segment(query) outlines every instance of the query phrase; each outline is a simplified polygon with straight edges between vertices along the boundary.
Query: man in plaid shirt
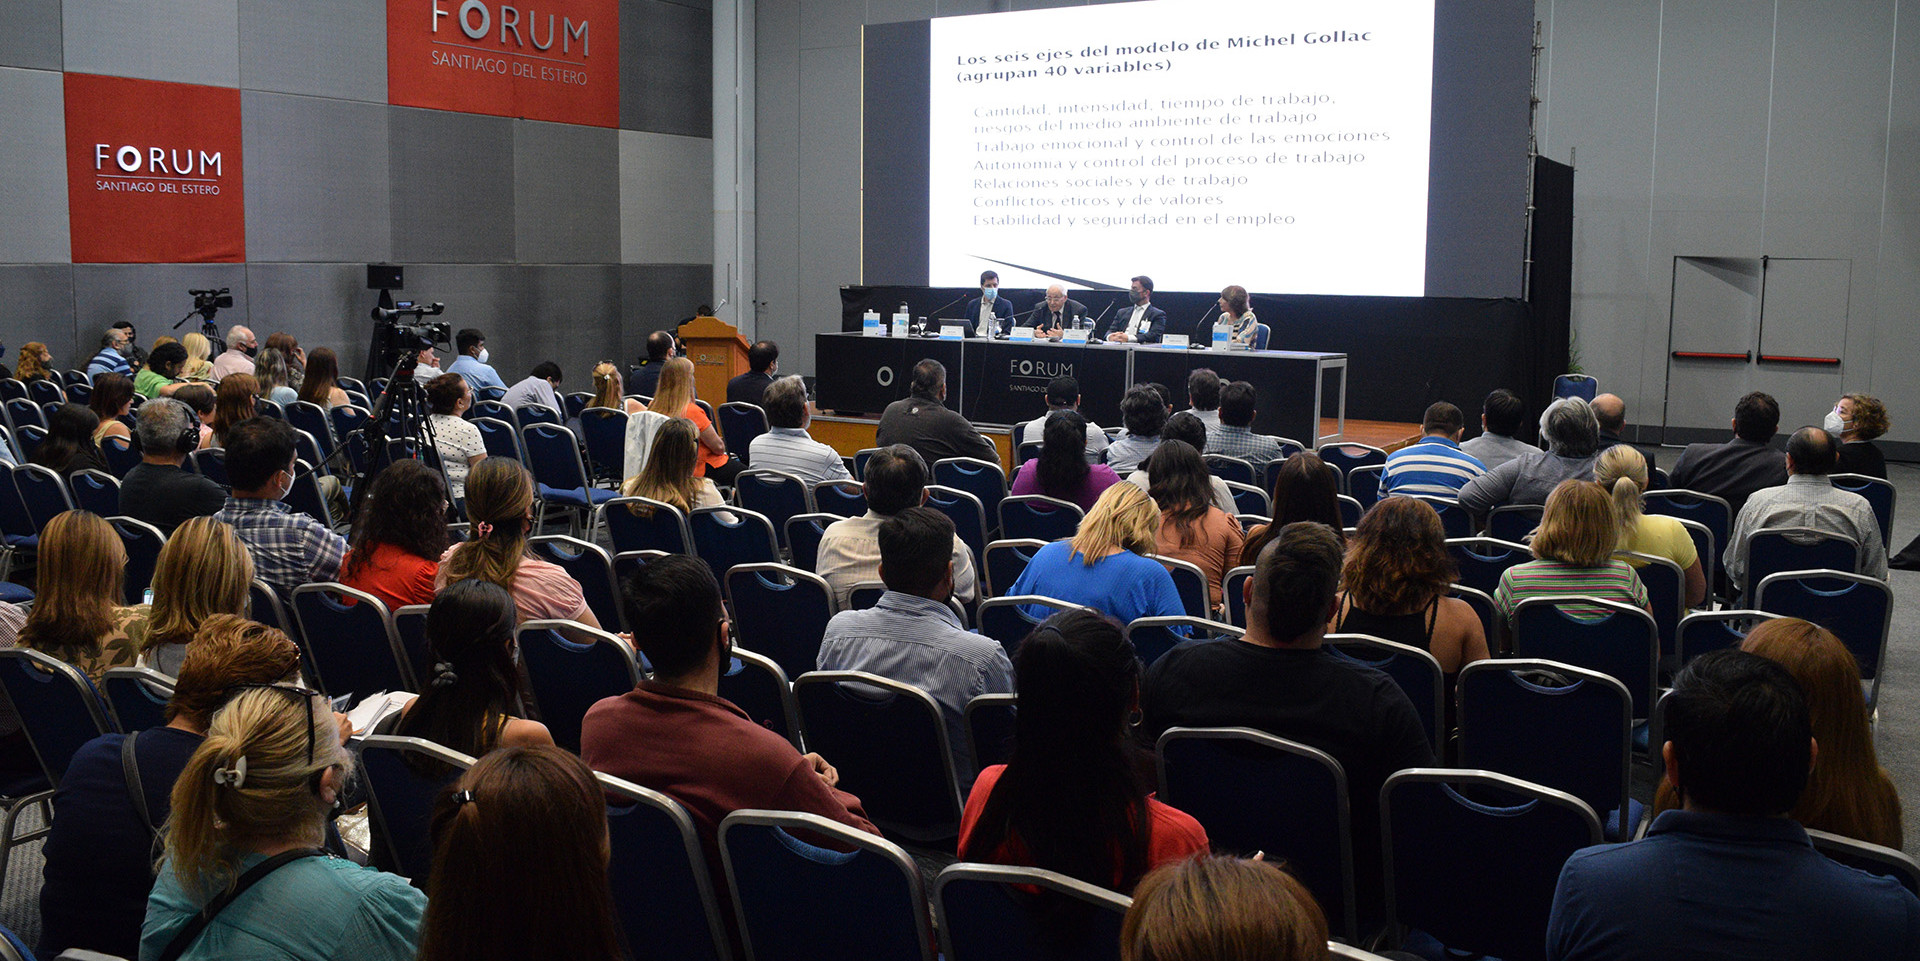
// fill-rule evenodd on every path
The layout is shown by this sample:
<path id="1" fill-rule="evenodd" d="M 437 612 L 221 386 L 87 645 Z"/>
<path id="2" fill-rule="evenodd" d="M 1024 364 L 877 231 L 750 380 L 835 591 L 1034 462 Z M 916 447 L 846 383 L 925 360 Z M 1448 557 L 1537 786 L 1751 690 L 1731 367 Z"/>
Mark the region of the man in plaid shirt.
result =
<path id="1" fill-rule="evenodd" d="M 1257 475 L 1268 462 L 1281 456 L 1282 447 L 1279 438 L 1253 433 L 1250 427 L 1255 417 L 1255 391 L 1253 385 L 1245 381 L 1232 381 L 1219 390 L 1218 426 L 1209 426 L 1206 453 L 1223 455 L 1242 459 L 1254 465 Z"/>
<path id="2" fill-rule="evenodd" d="M 292 511 L 281 501 L 291 489 L 295 473 L 295 432 L 283 421 L 257 416 L 230 427 L 226 436 L 226 467 L 233 489 L 223 508 L 213 517 L 232 526 L 254 561 L 256 576 L 283 597 L 302 584 L 336 580 L 347 549 L 347 541 L 307 514 Z"/>

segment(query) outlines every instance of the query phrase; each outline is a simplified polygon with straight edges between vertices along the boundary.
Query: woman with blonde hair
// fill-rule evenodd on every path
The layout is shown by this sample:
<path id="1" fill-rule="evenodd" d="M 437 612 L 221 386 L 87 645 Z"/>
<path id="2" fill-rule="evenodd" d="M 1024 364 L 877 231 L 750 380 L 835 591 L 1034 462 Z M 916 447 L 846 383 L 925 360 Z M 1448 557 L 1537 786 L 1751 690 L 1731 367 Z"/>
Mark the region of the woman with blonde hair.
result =
<path id="1" fill-rule="evenodd" d="M 625 398 L 623 394 L 623 378 L 617 365 L 609 361 L 602 361 L 594 367 L 591 375 L 594 395 L 588 406 L 622 410 L 630 415 L 646 411 L 646 407 L 637 400 Z"/>
<path id="2" fill-rule="evenodd" d="M 580 584 L 560 566 L 531 556 L 526 544 L 533 517 L 534 489 L 530 473 L 517 459 L 489 456 L 472 469 L 466 481 L 466 510 L 471 523 L 471 539 L 450 547 L 441 558 L 435 581 L 436 590 L 469 578 L 492 582 L 512 594 L 521 621 L 540 619 L 569 619 L 597 628 L 601 626 L 586 603 Z"/>
<path id="3" fill-rule="evenodd" d="M 23 345 L 15 372 L 16 379 L 25 382 L 50 379 L 58 382 L 58 375 L 52 368 L 52 354 L 42 342 L 29 342 Z"/>
<path id="4" fill-rule="evenodd" d="M 183 768 L 172 793 L 165 857 L 149 900 L 140 946 L 141 958 L 206 959 L 240 957 L 272 957 L 311 961 L 341 958 L 402 961 L 414 959 L 426 897 L 401 877 L 328 855 L 321 847 L 330 812 L 342 802 L 355 761 L 341 744 L 341 730 L 323 694 L 295 686 L 263 685 L 244 689 L 214 715 L 206 737 Z"/>
<path id="5" fill-rule="evenodd" d="M 257 407 L 256 401 L 260 393 L 259 383 L 253 375 L 238 373 L 222 378 L 215 391 L 215 411 L 211 424 L 212 432 L 203 437 L 202 448 L 223 447 L 226 431 L 235 424 L 255 416 Z"/>
<path id="6" fill-rule="evenodd" d="M 1328 928 L 1323 912 L 1304 885 L 1272 862 L 1226 857 L 1202 856 L 1165 865 L 1144 877 L 1136 888 L 1122 927 L 1120 950 L 1121 961 L 1323 961 L 1329 957 Z"/>
<path id="7" fill-rule="evenodd" d="M 696 475 L 713 478 L 717 484 L 730 484 L 742 467 L 729 456 L 724 442 L 703 409 L 696 402 L 693 362 L 683 357 L 669 358 L 663 365 L 654 397 L 647 409 L 671 417 L 682 417 L 693 422 L 697 429 L 700 446 Z"/>
<path id="8" fill-rule="evenodd" d="M 1186 612 L 1170 574 L 1160 563 L 1145 556 L 1156 549 L 1161 525 L 1161 513 L 1147 493 L 1133 484 L 1117 484 L 1106 488 L 1071 540 L 1056 541 L 1039 550 L 1012 587 L 1011 595 L 1039 595 L 1091 607 L 1125 624 L 1142 616 L 1181 616 Z M 1026 609 L 1035 618 L 1047 617 L 1052 610 L 1035 606 Z"/>
<path id="9" fill-rule="evenodd" d="M 274 348 L 268 347 L 261 350 L 256 358 L 254 375 L 259 395 L 281 406 L 293 404 L 298 398 L 297 392 L 291 384 L 292 375 L 286 354 Z"/>
<path id="10" fill-rule="evenodd" d="M 181 338 L 181 343 L 187 353 L 187 359 L 179 375 L 181 380 L 209 380 L 211 373 L 211 341 L 203 334 L 195 330 Z"/>
<path id="11" fill-rule="evenodd" d="M 135 665 L 139 646 L 128 634 L 141 609 L 124 604 L 124 571 L 128 560 L 123 544 L 109 523 L 96 514 L 74 510 L 53 516 L 39 537 L 37 591 L 31 610 L 14 634 L 5 618 L 0 618 L 0 646 L 17 646 L 45 653 L 74 666 L 96 683 L 109 668 Z"/>
<path id="12" fill-rule="evenodd" d="M 1691 536 L 1678 518 L 1644 513 L 1642 498 L 1649 485 L 1648 470 L 1644 455 L 1632 446 L 1621 444 L 1607 449 L 1594 461 L 1595 482 L 1611 495 L 1620 534 L 1619 549 L 1665 558 L 1674 562 L 1684 573 L 1685 600 L 1688 607 L 1696 607 L 1705 602 L 1706 579 Z M 1626 562 L 1637 570 L 1644 566 L 1644 561 L 1628 558 Z"/>
<path id="13" fill-rule="evenodd" d="M 626 479 L 621 488 L 622 495 L 643 497 L 673 505 L 684 513 L 700 508 L 719 506 L 725 504 L 711 478 L 697 476 L 698 452 L 697 426 L 686 418 L 674 417 L 656 431 L 652 449 L 640 473 Z"/>
<path id="14" fill-rule="evenodd" d="M 1574 595 L 1604 599 L 1649 609 L 1648 594 L 1633 568 L 1613 555 L 1621 533 L 1609 493 L 1593 482 L 1571 479 L 1560 482 L 1546 498 L 1542 520 L 1530 544 L 1535 559 L 1509 568 L 1502 574 L 1494 599 L 1497 609 L 1511 627 L 1515 610 L 1522 601 L 1532 597 Z M 1577 617 L 1604 617 L 1603 608 L 1569 606 L 1568 613 Z"/>
<path id="15" fill-rule="evenodd" d="M 250 553 L 229 524 L 210 517 L 196 517 L 183 522 L 168 538 L 158 557 L 152 580 L 153 600 L 133 635 L 139 642 L 140 663 L 170 676 L 178 674 L 189 644 L 203 623 L 220 614 L 246 616 L 250 609 L 249 590 L 255 570 Z"/>
<path id="16" fill-rule="evenodd" d="M 1328 632 L 1365 634 L 1427 650 L 1437 659 L 1446 677 L 1447 702 L 1452 705 L 1453 679 L 1463 665 L 1489 657 L 1486 635 L 1478 617 L 1467 602 L 1447 596 L 1458 572 L 1446 548 L 1444 527 L 1434 507 L 1416 497 L 1387 497 L 1363 515 L 1343 560 L 1342 591 Z"/>

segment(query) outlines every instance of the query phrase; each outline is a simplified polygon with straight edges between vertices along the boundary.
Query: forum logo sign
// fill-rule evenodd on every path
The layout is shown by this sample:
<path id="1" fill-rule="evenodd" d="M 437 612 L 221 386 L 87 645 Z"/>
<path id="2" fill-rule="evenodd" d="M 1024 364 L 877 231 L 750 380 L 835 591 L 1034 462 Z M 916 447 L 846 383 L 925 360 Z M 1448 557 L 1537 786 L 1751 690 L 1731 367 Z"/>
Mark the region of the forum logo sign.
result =
<path id="1" fill-rule="evenodd" d="M 389 99 L 391 104 L 596 126 L 619 126 L 619 0 L 388 0 L 388 41 Z"/>

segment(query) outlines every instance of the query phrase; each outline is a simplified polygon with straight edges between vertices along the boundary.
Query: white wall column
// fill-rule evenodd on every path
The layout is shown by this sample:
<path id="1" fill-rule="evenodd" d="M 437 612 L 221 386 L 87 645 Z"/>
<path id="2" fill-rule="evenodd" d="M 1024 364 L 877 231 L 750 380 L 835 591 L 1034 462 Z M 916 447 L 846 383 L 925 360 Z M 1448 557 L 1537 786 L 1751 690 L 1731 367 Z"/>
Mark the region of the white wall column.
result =
<path id="1" fill-rule="evenodd" d="M 750 339 L 757 338 L 754 241 L 755 237 L 755 0 L 713 0 L 713 183 L 714 231 L 713 298 L 717 315 L 740 329 Z"/>

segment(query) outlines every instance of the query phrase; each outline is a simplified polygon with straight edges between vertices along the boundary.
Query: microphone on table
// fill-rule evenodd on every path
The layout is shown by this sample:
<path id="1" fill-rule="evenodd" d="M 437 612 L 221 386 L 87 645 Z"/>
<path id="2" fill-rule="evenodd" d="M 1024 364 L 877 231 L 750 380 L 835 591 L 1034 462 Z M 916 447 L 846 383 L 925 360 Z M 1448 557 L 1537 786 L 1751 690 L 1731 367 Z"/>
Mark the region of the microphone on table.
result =
<path id="1" fill-rule="evenodd" d="M 1089 327 L 1089 330 L 1096 331 L 1100 329 L 1100 325 L 1106 315 L 1119 301 L 1115 300 L 1110 302 L 1100 313 Z"/>
<path id="2" fill-rule="evenodd" d="M 941 312 L 964 301 L 972 292 L 972 290 L 962 294 L 946 304 L 929 312 L 929 316 L 938 319 Z"/>
<path id="3" fill-rule="evenodd" d="M 1193 327 L 1197 340 L 1211 341 L 1211 335 L 1206 325 L 1206 321 L 1209 316 L 1216 312 L 1217 308 L 1215 305 L 1207 305 Z"/>

